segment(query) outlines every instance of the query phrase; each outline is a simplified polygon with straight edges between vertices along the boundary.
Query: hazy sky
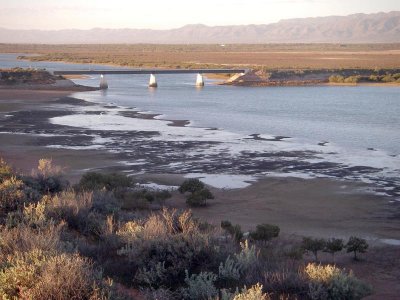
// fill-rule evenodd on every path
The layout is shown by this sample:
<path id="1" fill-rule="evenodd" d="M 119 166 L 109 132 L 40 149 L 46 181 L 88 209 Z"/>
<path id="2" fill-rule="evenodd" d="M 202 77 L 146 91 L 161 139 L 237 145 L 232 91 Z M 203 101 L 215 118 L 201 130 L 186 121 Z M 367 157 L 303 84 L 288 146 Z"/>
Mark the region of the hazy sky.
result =
<path id="1" fill-rule="evenodd" d="M 186 24 L 195 24 L 200 23 L 209 25 L 267 24 L 281 19 L 336 15 L 346 15 L 356 13 L 370 13 L 384 11 L 400 10 L 400 0 L 246 0 L 163 0 L 150 0 L 144 1 L 126 0 L 0 0 L 0 27 L 15 29 L 65 29 L 72 28 L 87 29 L 96 27 L 111 28 L 146 28 L 163 29 L 180 27 Z"/>

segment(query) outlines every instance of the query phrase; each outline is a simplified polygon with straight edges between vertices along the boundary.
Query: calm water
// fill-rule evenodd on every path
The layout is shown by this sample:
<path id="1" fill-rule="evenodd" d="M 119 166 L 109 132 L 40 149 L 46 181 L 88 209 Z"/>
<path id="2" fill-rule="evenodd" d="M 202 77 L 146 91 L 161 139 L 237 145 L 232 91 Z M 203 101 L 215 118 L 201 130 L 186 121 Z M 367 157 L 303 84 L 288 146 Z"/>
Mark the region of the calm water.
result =
<path id="1" fill-rule="evenodd" d="M 313 144 L 324 141 L 346 148 L 349 152 L 372 148 L 385 152 L 389 155 L 400 155 L 400 87 L 285 87 L 251 88 L 213 85 L 211 81 L 207 81 L 205 88 L 199 89 L 194 88 L 195 74 L 192 75 L 171 75 L 157 76 L 159 89 L 147 89 L 148 75 L 106 76 L 110 87 L 106 92 L 79 93 L 78 96 L 87 100 L 102 103 L 111 103 L 161 114 L 167 119 L 186 119 L 192 121 L 192 125 L 204 127 L 217 127 L 230 132 L 245 134 L 259 134 L 288 136 L 305 143 Z M 14 55 L 0 55 L 0 67 L 29 66 L 51 69 L 86 69 L 95 68 L 110 69 L 114 67 L 43 62 L 37 63 L 16 60 Z M 99 77 L 92 77 L 88 79 L 79 80 L 79 84 L 98 85 Z"/>

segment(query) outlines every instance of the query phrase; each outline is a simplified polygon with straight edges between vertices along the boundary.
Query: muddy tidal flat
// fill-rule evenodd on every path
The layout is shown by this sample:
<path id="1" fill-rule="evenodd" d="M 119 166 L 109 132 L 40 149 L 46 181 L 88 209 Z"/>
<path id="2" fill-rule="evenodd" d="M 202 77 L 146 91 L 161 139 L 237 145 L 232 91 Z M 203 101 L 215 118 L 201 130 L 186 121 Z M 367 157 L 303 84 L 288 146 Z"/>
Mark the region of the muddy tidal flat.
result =
<path id="1" fill-rule="evenodd" d="M 211 187 L 217 197 L 208 210 L 195 210 L 196 214 L 216 224 L 227 217 L 248 229 L 255 223 L 273 222 L 279 225 L 285 233 L 347 236 L 355 232 L 373 239 L 387 239 L 400 240 L 400 207 L 396 199 L 399 188 L 395 179 L 386 178 L 383 182 L 364 182 L 356 179 L 372 176 L 380 170 L 368 167 L 352 167 L 341 164 L 316 160 L 318 151 L 260 151 L 255 145 L 284 142 L 287 137 L 282 136 L 262 138 L 258 135 L 251 135 L 242 140 L 227 136 L 225 142 L 219 142 L 218 129 L 188 128 L 188 122 L 159 119 L 156 115 L 141 113 L 132 108 L 121 110 L 117 107 L 103 106 L 72 97 L 68 91 L 36 91 L 0 90 L 0 155 L 17 169 L 28 172 L 36 166 L 38 159 L 45 157 L 53 158 L 54 162 L 65 167 L 66 174 L 72 182 L 87 170 L 124 172 L 133 176 L 141 183 L 155 183 L 173 187 L 180 184 L 185 177 L 198 177 Z M 121 130 L 107 128 L 99 129 L 96 122 L 107 125 L 107 116 L 115 118 L 132 118 L 133 125 L 142 130 L 128 129 L 121 125 Z M 71 124 L 62 124 L 65 118 L 77 116 L 86 120 L 81 127 Z M 160 121 L 160 131 L 147 129 L 146 121 Z M 181 207 L 184 201 L 175 194 L 170 205 Z M 191 134 L 201 134 L 204 138 L 183 138 L 188 129 Z M 168 137 L 170 128 L 180 139 Z M 310 175 L 293 177 L 296 172 Z"/>

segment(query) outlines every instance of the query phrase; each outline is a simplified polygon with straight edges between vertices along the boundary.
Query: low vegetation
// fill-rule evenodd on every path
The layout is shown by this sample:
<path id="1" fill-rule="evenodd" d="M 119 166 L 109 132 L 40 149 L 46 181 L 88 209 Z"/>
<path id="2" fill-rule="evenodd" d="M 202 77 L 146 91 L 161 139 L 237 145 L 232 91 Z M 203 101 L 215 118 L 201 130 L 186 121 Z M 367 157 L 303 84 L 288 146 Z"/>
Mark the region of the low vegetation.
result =
<path id="1" fill-rule="evenodd" d="M 205 187 L 204 183 L 202 183 L 199 179 L 193 178 L 185 180 L 179 188 L 179 192 L 183 194 L 186 194 L 186 203 L 190 206 L 206 206 L 207 204 L 207 200 L 212 199 L 214 199 L 214 197 L 208 188 Z"/>
<path id="2" fill-rule="evenodd" d="M 280 230 L 278 226 L 270 224 L 261 224 L 249 233 L 242 233 L 240 226 L 225 221 L 216 227 L 202 222 L 194 217 L 190 211 L 164 207 L 163 203 L 171 194 L 167 192 L 146 190 L 138 186 L 126 175 L 90 173 L 84 175 L 78 184 L 72 187 L 63 178 L 60 168 L 55 167 L 50 159 L 40 160 L 37 171 L 28 176 L 16 173 L 4 162 L 0 161 L 0 298 L 5 299 L 135 299 L 134 295 L 139 293 L 143 299 L 243 300 L 278 299 L 360 299 L 371 293 L 370 287 L 360 281 L 351 273 L 330 265 L 307 264 L 305 260 L 293 255 L 277 241 Z M 321 251 L 321 244 L 332 253 L 337 253 L 342 244 L 334 239 L 324 242 L 307 238 L 303 244 L 307 250 L 315 252 Z M 180 190 L 190 195 L 207 188 L 196 180 L 190 180 L 183 183 Z M 348 251 L 360 253 L 366 250 L 364 240 L 352 236 L 346 246 Z M 139 202 L 148 204 L 145 208 L 135 205 Z"/>
<path id="3" fill-rule="evenodd" d="M 196 45 L 156 45 L 152 44 L 114 45 L 49 45 L 27 44 L 0 44 L 0 53 L 32 53 L 40 55 L 20 57 L 33 61 L 63 61 L 77 63 L 111 64 L 139 68 L 212 68 L 243 67 L 257 69 L 264 67 L 270 70 L 283 69 L 312 69 L 379 68 L 384 69 L 399 68 L 400 55 L 395 51 L 399 49 L 399 44 L 297 44 L 227 44 L 222 47 L 218 44 Z M 393 51 L 389 56 L 387 51 Z"/>
<path id="4" fill-rule="evenodd" d="M 28 84 L 51 84 L 56 82 L 57 77 L 52 75 L 44 70 L 34 69 L 30 69 L 15 68 L 11 69 L 0 69 L 0 85 L 5 85 Z"/>
<path id="5" fill-rule="evenodd" d="M 371 70 L 370 75 L 366 74 L 362 75 L 354 75 L 348 76 L 336 75 L 332 75 L 328 78 L 330 83 L 346 84 L 356 84 L 360 82 L 369 83 L 400 83 L 400 73 L 390 73 L 386 72 L 383 74 L 378 70 Z"/>

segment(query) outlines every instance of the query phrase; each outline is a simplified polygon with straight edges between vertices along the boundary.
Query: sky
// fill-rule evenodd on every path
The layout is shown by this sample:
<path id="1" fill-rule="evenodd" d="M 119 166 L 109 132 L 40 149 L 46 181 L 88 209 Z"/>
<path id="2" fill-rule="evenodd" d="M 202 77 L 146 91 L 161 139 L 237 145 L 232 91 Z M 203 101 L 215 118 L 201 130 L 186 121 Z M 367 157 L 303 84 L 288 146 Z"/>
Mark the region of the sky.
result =
<path id="1" fill-rule="evenodd" d="M 347 15 L 357 13 L 374 13 L 379 12 L 400 11 L 400 0 L 246 0 L 149 0 L 145 1 L 125 0 L 0 0 L 0 27 L 12 29 L 41 29 L 45 30 L 68 29 L 113 28 L 141 28 L 164 29 L 177 28 L 188 24 L 223 25 L 266 24 L 276 22 L 282 19 L 338 15 Z"/>

